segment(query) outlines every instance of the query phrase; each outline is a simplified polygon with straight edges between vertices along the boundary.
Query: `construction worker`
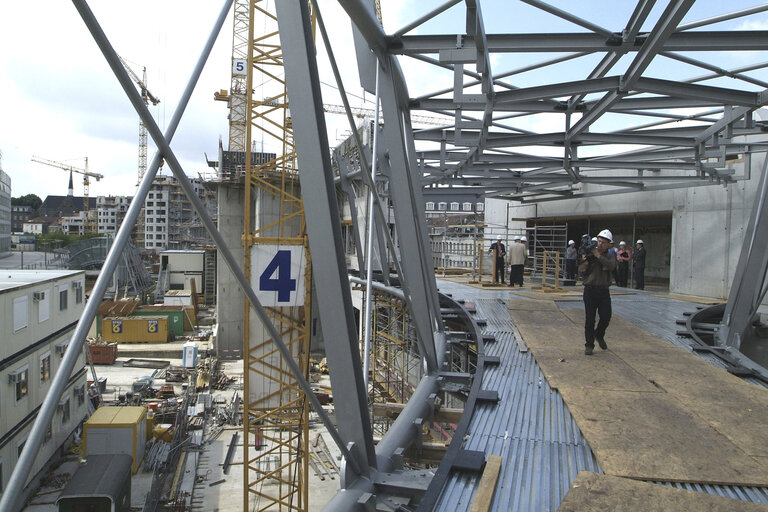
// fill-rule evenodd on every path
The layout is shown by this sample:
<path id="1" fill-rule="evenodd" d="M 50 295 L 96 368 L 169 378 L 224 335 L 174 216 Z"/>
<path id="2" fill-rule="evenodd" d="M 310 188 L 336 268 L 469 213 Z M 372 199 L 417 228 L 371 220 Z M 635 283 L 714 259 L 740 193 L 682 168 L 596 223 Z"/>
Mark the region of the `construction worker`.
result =
<path id="1" fill-rule="evenodd" d="M 516 236 L 513 244 L 511 244 L 509 253 L 510 277 L 510 286 L 517 284 L 521 287 L 523 286 L 523 276 L 524 266 L 527 255 L 525 244 L 519 236 Z"/>
<path id="2" fill-rule="evenodd" d="M 638 239 L 636 243 L 636 249 L 634 252 L 632 259 L 635 284 L 635 288 L 639 290 L 644 290 L 644 276 L 646 253 L 643 240 Z"/>
<path id="3" fill-rule="evenodd" d="M 494 283 L 501 282 L 503 285 L 505 282 L 505 263 L 506 249 L 504 244 L 502 241 L 502 236 L 498 235 L 496 241 L 490 245 L 489 253 L 494 254 Z"/>
<path id="4" fill-rule="evenodd" d="M 609 291 L 612 275 L 616 265 L 616 258 L 608 252 L 613 240 L 612 234 L 608 229 L 604 229 L 597 236 L 597 247 L 592 248 L 591 251 L 581 256 L 581 262 L 578 269 L 584 284 L 583 300 L 585 305 L 585 355 L 589 356 L 593 354 L 595 339 L 603 350 L 607 350 L 605 335 L 612 313 L 611 300 Z M 596 315 L 599 315 L 599 321 L 595 327 Z"/>
<path id="5" fill-rule="evenodd" d="M 577 266 L 577 259 L 578 253 L 575 242 L 574 240 L 569 240 L 567 245 L 565 257 L 566 261 L 566 279 L 571 279 L 575 280 L 576 276 Z"/>

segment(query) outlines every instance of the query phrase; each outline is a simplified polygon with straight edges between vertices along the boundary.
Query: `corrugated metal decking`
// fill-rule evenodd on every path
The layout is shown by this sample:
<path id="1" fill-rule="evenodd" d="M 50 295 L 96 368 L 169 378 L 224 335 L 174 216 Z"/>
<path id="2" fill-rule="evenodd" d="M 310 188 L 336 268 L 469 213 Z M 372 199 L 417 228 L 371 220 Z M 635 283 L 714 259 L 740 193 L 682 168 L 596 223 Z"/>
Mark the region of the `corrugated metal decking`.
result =
<path id="1" fill-rule="evenodd" d="M 484 333 L 494 335 L 498 341 L 486 345 L 486 354 L 500 357 L 500 365 L 485 367 L 483 389 L 498 391 L 500 399 L 498 405 L 480 403 L 475 409 L 464 445 L 465 449 L 500 455 L 503 461 L 494 499 L 494 506 L 517 511 L 548 511 L 557 509 L 579 471 L 584 470 L 603 473 L 558 391 L 550 388 L 536 361 L 530 353 L 519 351 L 506 303 L 509 297 L 522 298 L 507 290 L 485 290 L 445 281 L 439 281 L 440 291 L 452 294 L 454 298 L 475 301 L 478 317 L 488 320 Z M 687 341 L 676 336 L 675 320 L 695 308 L 694 304 L 641 293 L 614 297 L 614 312 L 659 337 L 682 347 L 689 347 Z M 480 479 L 480 474 L 452 472 L 434 510 L 450 512 L 469 511 Z M 768 488 L 721 486 L 681 483 L 653 482 L 673 487 L 768 505 Z M 558 303 L 563 308 L 584 307 L 580 301 Z M 635 307 L 639 299 L 644 303 L 642 308 Z M 704 358 L 709 361 L 712 357 L 704 354 Z"/>

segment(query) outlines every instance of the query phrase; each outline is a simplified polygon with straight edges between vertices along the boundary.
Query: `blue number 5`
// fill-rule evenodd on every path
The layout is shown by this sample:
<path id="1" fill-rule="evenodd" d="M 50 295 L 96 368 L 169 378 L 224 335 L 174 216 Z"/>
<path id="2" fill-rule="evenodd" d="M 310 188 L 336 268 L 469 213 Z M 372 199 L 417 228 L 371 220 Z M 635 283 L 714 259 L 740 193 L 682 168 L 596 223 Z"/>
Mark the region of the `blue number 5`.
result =
<path id="1" fill-rule="evenodd" d="M 290 293 L 296 290 L 296 279 L 291 279 L 291 252 L 287 250 L 279 250 L 259 278 L 259 284 L 260 290 L 267 291 L 278 291 L 278 302 L 288 302 L 290 299 Z M 275 272 L 277 272 L 277 278 L 272 277 Z"/>

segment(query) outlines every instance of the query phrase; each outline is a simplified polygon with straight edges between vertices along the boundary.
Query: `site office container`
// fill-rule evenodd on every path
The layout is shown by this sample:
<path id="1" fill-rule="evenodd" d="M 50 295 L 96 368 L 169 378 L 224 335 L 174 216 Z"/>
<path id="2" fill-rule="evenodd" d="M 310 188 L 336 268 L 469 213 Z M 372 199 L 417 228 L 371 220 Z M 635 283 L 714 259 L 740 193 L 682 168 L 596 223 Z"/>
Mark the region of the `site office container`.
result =
<path id="1" fill-rule="evenodd" d="M 185 321 L 185 312 L 183 306 L 164 306 L 141 306 L 135 309 L 132 316 L 146 317 L 151 316 L 166 316 L 168 323 L 168 331 L 170 336 L 183 336 L 185 330 L 193 330 L 192 327 L 188 329 L 185 326 L 189 324 L 189 320 Z"/>
<path id="2" fill-rule="evenodd" d="M 102 337 L 106 342 L 135 343 L 145 342 L 160 343 L 168 342 L 168 318 L 165 316 L 154 316 L 152 317 L 112 317 L 104 318 L 102 322 Z"/>
<path id="3" fill-rule="evenodd" d="M 102 406 L 87 420 L 83 427 L 83 457 L 87 459 L 91 455 L 125 454 L 132 456 L 132 473 L 136 473 L 144 456 L 145 447 L 147 438 L 146 429 L 147 408 L 142 406 Z"/>

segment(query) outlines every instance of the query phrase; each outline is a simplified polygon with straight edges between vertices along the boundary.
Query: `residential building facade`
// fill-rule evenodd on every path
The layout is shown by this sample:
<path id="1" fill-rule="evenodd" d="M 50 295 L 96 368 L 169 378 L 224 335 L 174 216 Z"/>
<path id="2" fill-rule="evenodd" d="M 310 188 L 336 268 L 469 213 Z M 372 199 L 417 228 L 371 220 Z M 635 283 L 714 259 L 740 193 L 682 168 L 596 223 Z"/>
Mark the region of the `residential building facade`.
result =
<path id="1" fill-rule="evenodd" d="M 84 289 L 85 275 L 83 271 L 37 270 L 12 270 L 0 274 L 0 381 L 0 491 L 4 489 L 17 462 L 45 396 L 51 391 L 51 382 L 59 368 L 73 332 L 85 305 Z M 67 441 L 87 415 L 86 373 L 84 355 L 80 353 L 75 367 L 68 381 L 30 474 L 30 482 Z"/>
<path id="2" fill-rule="evenodd" d="M 124 219 L 132 198 L 127 196 L 100 196 L 96 198 L 97 206 L 97 232 L 100 234 L 110 234 L 115 235 L 119 227 Z"/>
<path id="3" fill-rule="evenodd" d="M 34 213 L 31 206 L 27 205 L 12 205 L 11 231 L 14 233 L 23 233 L 23 224 L 32 218 Z"/>
<path id="4" fill-rule="evenodd" d="M 168 249 L 184 249 L 209 245 L 210 240 L 203 227 L 200 219 L 176 178 L 172 176 L 156 176 L 145 200 L 143 220 L 144 232 L 144 248 L 158 252 Z M 215 195 L 206 188 L 203 180 L 199 178 L 189 178 L 196 195 L 210 211 L 214 211 L 207 202 Z"/>
<path id="5" fill-rule="evenodd" d="M 11 240 L 11 180 L 10 176 L 0 169 L 0 253 L 8 252 L 10 250 Z"/>

